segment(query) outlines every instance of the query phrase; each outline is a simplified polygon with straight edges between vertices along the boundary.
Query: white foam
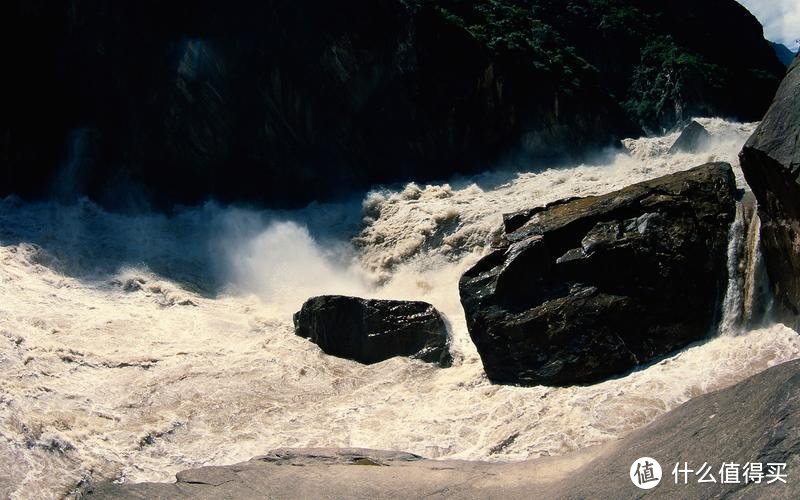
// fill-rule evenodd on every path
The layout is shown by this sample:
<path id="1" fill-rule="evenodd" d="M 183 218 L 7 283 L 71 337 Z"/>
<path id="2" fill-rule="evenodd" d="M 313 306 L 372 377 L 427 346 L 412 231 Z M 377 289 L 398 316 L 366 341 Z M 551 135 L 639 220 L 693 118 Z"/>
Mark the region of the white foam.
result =
<path id="1" fill-rule="evenodd" d="M 632 154 L 619 154 L 608 163 L 515 174 L 494 173 L 432 186 L 410 185 L 399 191 L 383 190 L 367 194 L 362 205 L 315 205 L 299 212 L 264 212 L 207 205 L 173 215 L 112 215 L 85 201 L 72 206 L 1 200 L 0 210 L 0 497 L 58 497 L 87 476 L 135 481 L 169 481 L 178 470 L 201 465 L 234 463 L 280 446 L 357 446 L 405 450 L 432 457 L 513 460 L 563 453 L 616 438 L 696 395 L 736 382 L 767 367 L 800 356 L 798 334 L 781 325 L 711 340 L 628 376 L 589 387 L 558 388 L 493 386 L 485 379 L 477 352 L 468 337 L 458 297 L 457 279 L 482 253 L 500 224 L 502 213 L 536 206 L 565 197 L 597 194 L 713 160 L 736 162 L 736 153 L 754 127 L 711 119 L 701 121 L 717 139 L 703 154 L 665 155 L 674 137 L 625 141 Z M 316 346 L 293 335 L 290 315 L 308 297 L 323 292 L 428 300 L 446 314 L 451 324 L 456 362 L 449 370 L 398 357 L 370 367 L 324 355 Z"/>

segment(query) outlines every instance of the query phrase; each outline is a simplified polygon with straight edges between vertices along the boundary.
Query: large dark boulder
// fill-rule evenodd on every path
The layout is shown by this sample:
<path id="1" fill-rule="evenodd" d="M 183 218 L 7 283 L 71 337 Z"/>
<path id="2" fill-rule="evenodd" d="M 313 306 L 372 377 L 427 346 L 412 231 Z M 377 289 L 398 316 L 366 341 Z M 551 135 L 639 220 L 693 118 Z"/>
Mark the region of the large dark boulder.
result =
<path id="1" fill-rule="evenodd" d="M 761 242 L 768 273 L 785 320 L 796 326 L 800 312 L 800 183 L 797 176 L 800 171 L 800 55 L 794 61 L 779 89 L 772 105 L 761 123 L 745 145 L 740 155 L 740 161 L 744 175 L 758 201 L 761 224 Z"/>
<path id="2" fill-rule="evenodd" d="M 674 154 L 680 152 L 684 152 L 695 153 L 703 149 L 708 146 L 711 139 L 711 136 L 705 128 L 700 124 L 693 120 L 689 125 L 685 127 L 675 142 L 670 148 L 669 153 Z"/>
<path id="3" fill-rule="evenodd" d="M 376 363 L 397 356 L 407 356 L 427 362 L 434 362 L 447 367 L 451 362 L 446 324 L 437 310 L 428 303 L 416 301 L 375 300 L 343 296 L 319 296 L 308 299 L 294 316 L 295 333 L 299 336 L 307 338 L 321 347 L 327 354 L 350 359 L 366 364 Z"/>
<path id="4" fill-rule="evenodd" d="M 469 332 L 481 356 L 487 376 L 494 382 L 528 385 L 565 385 L 597 382 L 666 355 L 709 334 L 716 323 L 727 280 L 726 253 L 730 223 L 734 220 L 736 187 L 731 167 L 724 163 L 713 163 L 631 186 L 607 195 L 562 201 L 505 217 L 505 234 L 490 253 L 464 274 L 459 284 Z"/>

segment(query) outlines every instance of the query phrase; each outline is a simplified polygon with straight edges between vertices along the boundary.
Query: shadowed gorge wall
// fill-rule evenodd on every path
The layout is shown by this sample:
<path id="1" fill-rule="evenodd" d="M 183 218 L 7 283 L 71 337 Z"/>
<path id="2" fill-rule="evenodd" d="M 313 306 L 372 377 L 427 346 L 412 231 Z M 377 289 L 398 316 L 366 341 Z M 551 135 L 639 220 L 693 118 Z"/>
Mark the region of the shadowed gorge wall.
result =
<path id="1" fill-rule="evenodd" d="M 341 2 L 304 1 L 154 2 L 75 0 L 58 4 L 19 0 L 5 6 L 4 49 L 11 90 L 3 96 L 5 113 L 0 122 L 0 193 L 49 196 L 68 161 L 70 187 L 108 205 L 193 203 L 211 196 L 225 200 L 248 200 L 274 205 L 301 204 L 378 183 L 441 178 L 457 172 L 479 171 L 506 159 L 577 158 L 640 132 L 640 125 L 669 127 L 693 113 L 719 114 L 756 120 L 769 102 L 781 71 L 754 18 L 730 0 L 718 0 L 718 11 L 702 8 L 686 20 L 680 13 L 681 1 L 638 10 L 621 1 L 587 2 L 345 0 Z M 694 71 L 735 60 L 757 69 L 763 78 L 754 84 L 745 71 L 694 79 Z M 688 75 L 677 89 L 669 85 L 636 87 L 642 82 L 674 73 Z M 728 89 L 720 99 L 707 97 L 708 86 Z M 642 46 L 659 26 L 656 49 Z M 81 151 L 80 158 L 67 159 L 70 151 Z M 723 42 L 732 47 L 729 53 L 719 49 Z M 604 13 L 598 26 L 595 13 Z"/>

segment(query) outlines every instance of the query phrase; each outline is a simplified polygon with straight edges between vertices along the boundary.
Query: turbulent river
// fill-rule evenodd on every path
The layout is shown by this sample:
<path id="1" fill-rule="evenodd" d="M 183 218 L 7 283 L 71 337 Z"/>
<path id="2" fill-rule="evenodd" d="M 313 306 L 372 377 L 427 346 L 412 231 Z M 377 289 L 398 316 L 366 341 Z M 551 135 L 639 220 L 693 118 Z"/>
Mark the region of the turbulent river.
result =
<path id="1" fill-rule="evenodd" d="M 734 271 L 726 300 L 726 318 L 718 334 L 669 358 L 628 375 L 593 386 L 564 388 L 495 386 L 488 382 L 467 332 L 457 290 L 459 275 L 478 259 L 501 222 L 501 214 L 573 196 L 597 194 L 714 160 L 731 161 L 743 186 L 736 155 L 756 125 L 701 119 L 715 140 L 702 154 L 666 154 L 676 135 L 624 141 L 629 152 L 602 155 L 592 164 L 517 174 L 494 172 L 435 185 L 376 190 L 345 203 L 315 204 L 297 211 L 259 211 L 213 204 L 181 210 L 171 216 L 113 214 L 85 200 L 67 204 L 0 199 L 0 497 L 60 497 L 91 481 L 171 481 L 178 470 L 204 465 L 236 463 L 281 446 L 348 446 L 403 450 L 430 457 L 507 461 L 561 454 L 614 439 L 697 395 L 732 384 L 777 363 L 800 357 L 800 336 L 779 323 L 745 330 L 733 320 L 747 294 Z M 369 366 L 325 355 L 315 345 L 293 334 L 291 316 L 308 296 L 329 293 L 430 301 L 449 318 L 455 364 L 448 370 L 400 357 Z M 732 229 L 731 270 L 738 269 L 744 233 L 739 219 Z"/>

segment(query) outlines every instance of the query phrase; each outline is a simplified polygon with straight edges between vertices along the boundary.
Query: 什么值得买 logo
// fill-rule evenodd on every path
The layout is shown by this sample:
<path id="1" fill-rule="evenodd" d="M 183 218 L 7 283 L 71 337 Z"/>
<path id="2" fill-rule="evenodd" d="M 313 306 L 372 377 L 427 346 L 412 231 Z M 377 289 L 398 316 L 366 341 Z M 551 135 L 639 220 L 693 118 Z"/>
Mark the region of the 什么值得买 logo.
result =
<path id="1" fill-rule="evenodd" d="M 692 468 L 688 462 L 677 462 L 672 470 L 675 484 L 687 485 L 691 483 L 748 484 L 752 483 L 769 485 L 776 484 L 788 484 L 787 463 L 769 462 L 765 464 L 760 462 L 748 462 L 743 465 L 735 462 L 723 462 L 717 471 L 713 465 L 705 462 L 698 468 Z M 650 457 L 643 457 L 638 459 L 631 465 L 629 474 L 631 480 L 636 487 L 647 490 L 656 487 L 662 480 L 662 470 L 658 461 Z"/>
<path id="2" fill-rule="evenodd" d="M 661 482 L 662 472 L 660 465 L 655 459 L 648 457 L 642 457 L 637 460 L 631 465 L 630 472 L 630 478 L 634 485 L 642 489 L 650 489 L 656 486 Z"/>

